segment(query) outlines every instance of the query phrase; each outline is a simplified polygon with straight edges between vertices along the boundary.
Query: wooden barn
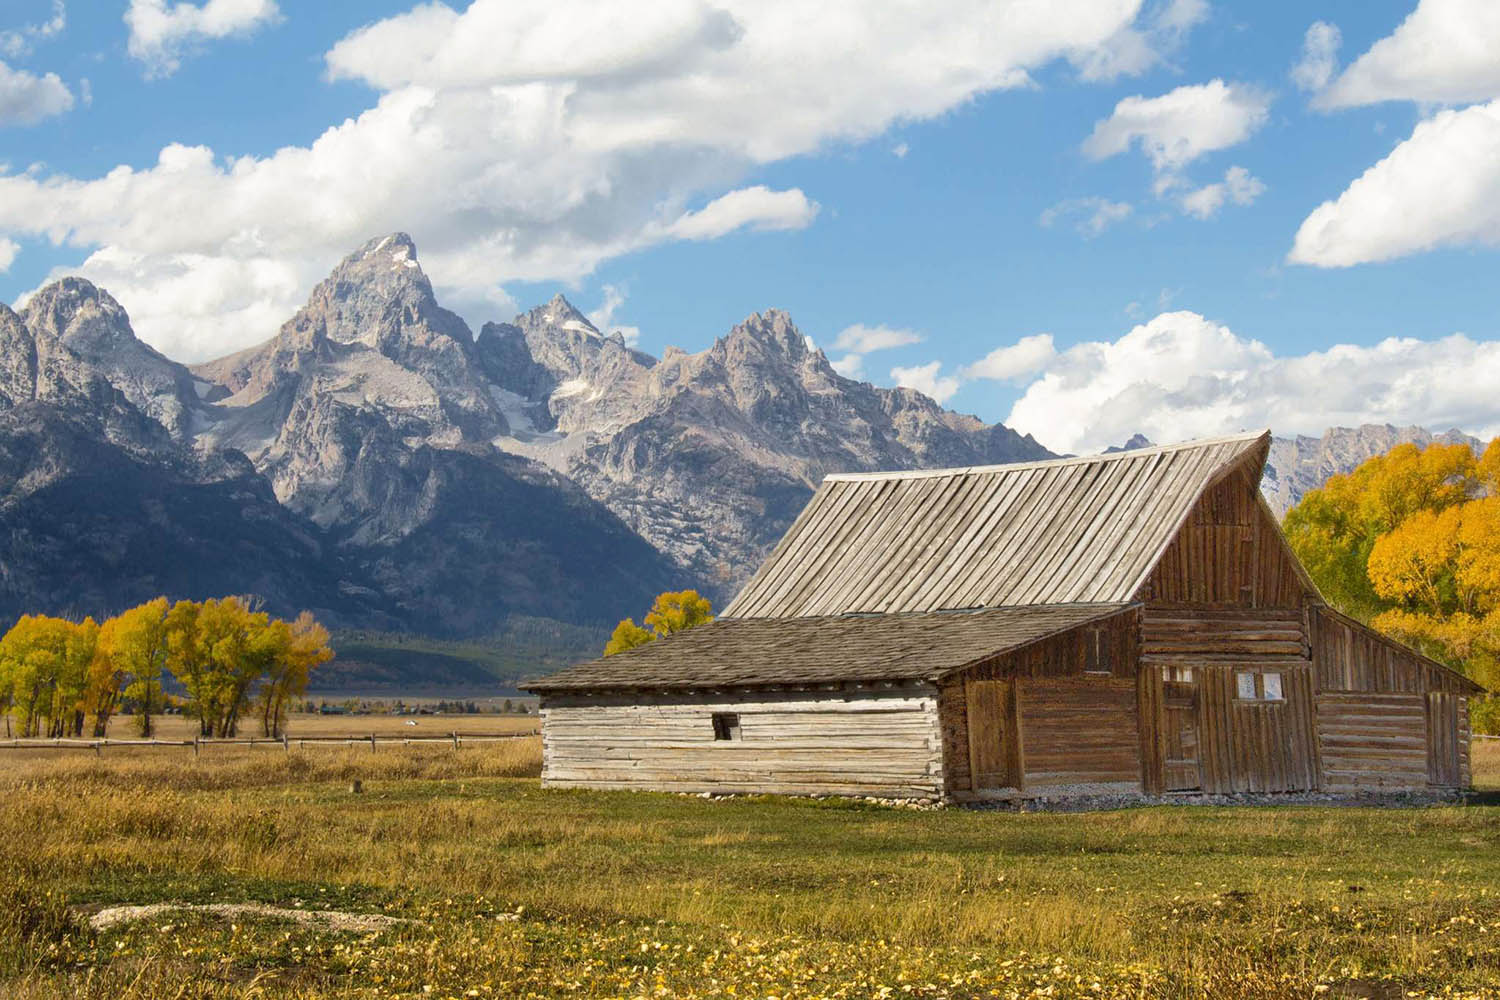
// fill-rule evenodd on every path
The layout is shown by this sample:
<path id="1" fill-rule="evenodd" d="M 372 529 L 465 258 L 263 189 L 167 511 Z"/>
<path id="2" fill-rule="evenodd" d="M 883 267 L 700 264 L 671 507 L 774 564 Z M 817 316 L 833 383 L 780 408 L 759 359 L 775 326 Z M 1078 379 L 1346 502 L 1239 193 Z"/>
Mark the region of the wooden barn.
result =
<path id="1" fill-rule="evenodd" d="M 1470 782 L 1467 698 L 1479 690 L 1474 682 L 1326 607 L 1257 489 L 1271 438 L 1265 433 L 1077 459 L 978 468 L 829 476 L 759 571 L 716 621 L 625 653 L 582 664 L 529 685 L 541 698 L 546 786 L 861 795 L 963 801 L 992 798 L 1465 788 Z"/>

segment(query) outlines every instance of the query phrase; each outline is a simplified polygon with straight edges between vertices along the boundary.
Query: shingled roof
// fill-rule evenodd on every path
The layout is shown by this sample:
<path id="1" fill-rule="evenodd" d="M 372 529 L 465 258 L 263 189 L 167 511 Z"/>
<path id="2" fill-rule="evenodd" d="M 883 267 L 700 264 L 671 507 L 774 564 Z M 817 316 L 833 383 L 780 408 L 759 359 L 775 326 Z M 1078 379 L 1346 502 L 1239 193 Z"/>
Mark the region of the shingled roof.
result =
<path id="1" fill-rule="evenodd" d="M 532 691 L 704 688 L 918 680 L 933 680 L 981 660 L 1120 613 L 1134 605 L 1115 603 L 999 608 L 982 611 L 789 619 L 720 619 L 619 654 L 578 665 L 523 686 Z"/>
<path id="2" fill-rule="evenodd" d="M 762 567 L 722 614 L 727 619 L 774 618 L 915 612 L 1009 606 L 1131 601 L 1201 496 L 1224 477 L 1242 468 L 1258 483 L 1269 447 L 1269 432 L 1082 458 L 974 468 L 829 476 Z"/>

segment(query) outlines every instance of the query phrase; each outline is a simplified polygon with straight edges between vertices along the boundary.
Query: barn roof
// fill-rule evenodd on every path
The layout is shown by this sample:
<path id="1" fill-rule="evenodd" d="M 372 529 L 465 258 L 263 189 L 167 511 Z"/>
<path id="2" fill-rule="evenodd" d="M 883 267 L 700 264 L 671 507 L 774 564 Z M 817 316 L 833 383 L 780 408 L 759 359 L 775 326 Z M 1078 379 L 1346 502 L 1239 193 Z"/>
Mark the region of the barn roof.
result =
<path id="1" fill-rule="evenodd" d="M 537 692 L 620 689 L 803 685 L 848 682 L 934 680 L 978 661 L 1123 612 L 1135 605 L 1098 603 L 989 609 L 982 611 L 787 619 L 720 619 L 622 653 L 578 665 L 523 686 Z"/>
<path id="2" fill-rule="evenodd" d="M 1007 606 L 1131 601 L 1203 493 L 1231 472 L 1244 467 L 1258 483 L 1271 440 L 1266 432 L 1081 458 L 972 468 L 829 476 L 764 564 L 723 613 L 724 618 L 791 618 L 859 613 L 897 613 Z"/>

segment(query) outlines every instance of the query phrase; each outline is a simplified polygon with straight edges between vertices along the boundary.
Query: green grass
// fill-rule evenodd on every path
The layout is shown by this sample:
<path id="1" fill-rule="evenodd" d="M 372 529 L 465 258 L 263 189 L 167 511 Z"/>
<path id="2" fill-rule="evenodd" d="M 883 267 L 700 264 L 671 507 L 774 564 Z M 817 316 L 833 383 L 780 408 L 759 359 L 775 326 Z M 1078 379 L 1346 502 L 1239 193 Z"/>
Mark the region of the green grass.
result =
<path id="1" fill-rule="evenodd" d="M 1344 982 L 1398 982 L 1418 995 L 1500 996 L 1500 807 L 1484 805 L 1412 809 L 1157 807 L 1082 815 L 901 810 L 841 801 L 746 799 L 711 801 L 671 795 L 542 791 L 532 777 L 535 745 L 476 750 L 202 760 L 77 759 L 16 765 L 0 780 L 4 883 L 17 891 L 0 905 L 0 996 L 174 996 L 233 997 L 552 996 L 887 996 L 1266 997 L 1340 995 Z M 246 901 L 395 914 L 418 922 L 376 935 L 337 934 L 260 918 L 232 925 L 184 913 L 93 936 L 55 917 L 60 901 L 70 907 L 163 901 Z M 365 794 L 350 793 L 350 778 L 363 778 Z"/>

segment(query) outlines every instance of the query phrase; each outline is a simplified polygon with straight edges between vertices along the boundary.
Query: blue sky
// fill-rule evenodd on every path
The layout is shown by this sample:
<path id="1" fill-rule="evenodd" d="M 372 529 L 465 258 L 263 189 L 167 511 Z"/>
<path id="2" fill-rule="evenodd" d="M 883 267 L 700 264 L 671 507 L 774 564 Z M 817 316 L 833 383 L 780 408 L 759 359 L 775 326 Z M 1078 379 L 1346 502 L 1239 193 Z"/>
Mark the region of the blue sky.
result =
<path id="1" fill-rule="evenodd" d="M 344 251 L 393 228 L 411 232 L 440 297 L 477 327 L 563 292 L 603 326 L 622 327 L 646 350 L 701 349 L 751 311 L 780 306 L 846 371 L 881 385 L 908 384 L 988 420 L 1005 420 L 1060 450 L 1096 448 L 1141 430 L 1159 441 L 1266 425 L 1288 433 L 1372 420 L 1500 432 L 1500 353 L 1493 279 L 1500 228 L 1500 66 L 1500 18 L 1484 0 L 1291 3 L 1081 0 L 1034 19 L 1015 3 L 954 2 L 939 19 L 870 3 L 793 4 L 576 0 L 420 4 L 388 2 L 7 0 L 0 20 L 0 300 L 15 302 L 57 274 L 82 272 L 121 298 L 143 338 L 184 361 L 205 359 L 270 337 Z"/>

